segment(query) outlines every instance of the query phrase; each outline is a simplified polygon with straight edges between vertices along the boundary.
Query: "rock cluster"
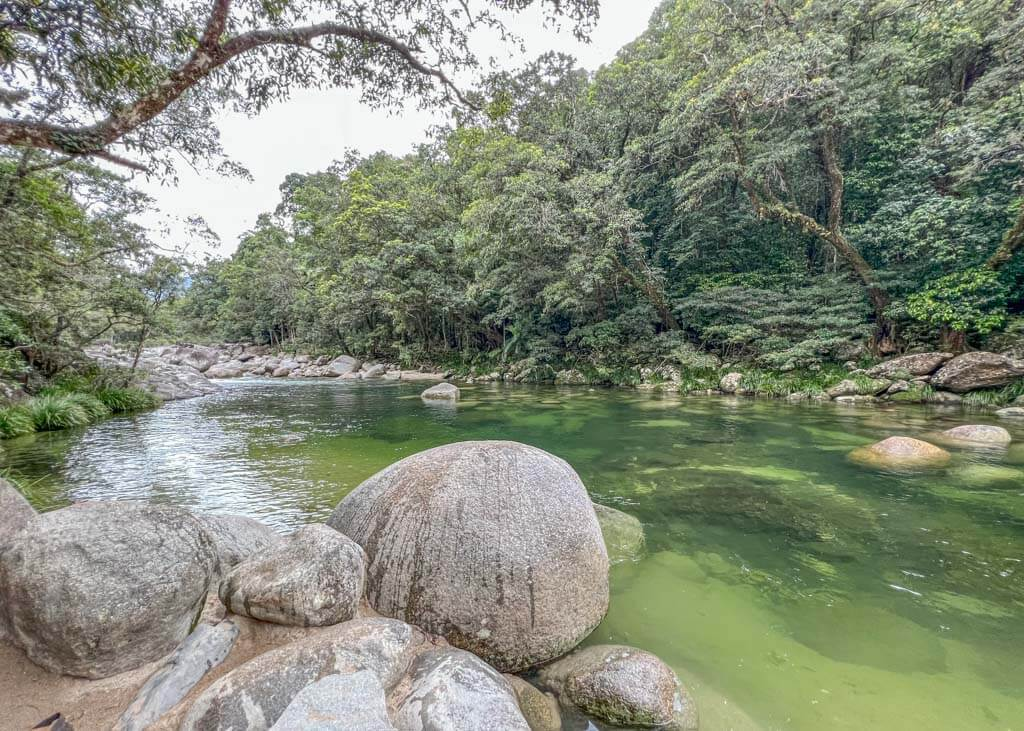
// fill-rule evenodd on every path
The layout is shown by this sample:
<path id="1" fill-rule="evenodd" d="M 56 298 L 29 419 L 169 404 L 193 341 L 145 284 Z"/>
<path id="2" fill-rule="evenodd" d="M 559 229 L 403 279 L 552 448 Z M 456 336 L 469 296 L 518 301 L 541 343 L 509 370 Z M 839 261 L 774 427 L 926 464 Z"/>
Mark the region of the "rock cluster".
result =
<path id="1" fill-rule="evenodd" d="M 119 731 L 152 728 L 204 731 L 360 728 L 369 731 L 556 730 L 561 727 L 559 702 L 602 723 L 695 729 L 695 708 L 672 671 L 646 652 L 619 646 L 592 663 L 597 647 L 557 660 L 576 646 L 604 616 L 608 600 L 608 560 L 594 507 L 572 467 L 539 449 L 509 442 L 470 442 L 426 451 L 378 473 L 340 504 L 329 526 L 313 523 L 284 538 L 254 520 L 233 516 L 193 515 L 181 509 L 130 502 L 83 503 L 37 516 L 12 487 L 0 482 L 0 499 L 21 522 L 0 534 L 0 624 L 11 627 L 10 639 L 33 661 L 52 671 L 97 679 L 148 666 L 150 673 L 112 726 Z M 605 529 L 614 544 L 642 545 L 642 529 L 633 517 L 602 507 Z M 239 636 L 259 632 L 257 624 L 293 633 L 276 646 L 230 661 Z M 551 693 L 500 671 L 519 670 L 553 660 L 541 673 Z M 218 593 L 232 617 L 225 618 L 206 597 Z M 372 615 L 365 600 L 393 618 Z"/>

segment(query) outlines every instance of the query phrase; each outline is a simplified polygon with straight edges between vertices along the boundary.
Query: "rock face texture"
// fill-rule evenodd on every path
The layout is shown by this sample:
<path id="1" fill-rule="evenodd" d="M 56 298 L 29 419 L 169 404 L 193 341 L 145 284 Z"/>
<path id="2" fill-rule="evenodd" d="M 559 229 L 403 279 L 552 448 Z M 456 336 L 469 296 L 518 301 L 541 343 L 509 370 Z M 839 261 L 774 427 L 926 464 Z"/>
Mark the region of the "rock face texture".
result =
<path id="1" fill-rule="evenodd" d="M 932 386 L 957 393 L 963 393 L 978 389 L 1006 385 L 1024 375 L 1024 361 L 1013 359 L 999 354 L 984 352 L 974 352 L 957 356 L 944 365 L 931 379 Z"/>
<path id="2" fill-rule="evenodd" d="M 216 625 L 200 623 L 164 664 L 148 679 L 119 720 L 113 731 L 143 731 L 148 728 L 177 703 L 200 681 L 207 672 L 224 661 L 239 635 L 239 627 L 231 620 L 225 620 Z"/>
<path id="3" fill-rule="evenodd" d="M 181 725 L 181 731 L 266 731 L 276 723 L 301 690 L 327 675 L 370 671 L 385 689 L 393 688 L 407 672 L 414 657 L 429 645 L 428 637 L 415 628 L 395 620 L 376 618 L 349 621 L 263 654 L 236 668 L 209 686 L 192 704 Z"/>
<path id="4" fill-rule="evenodd" d="M 160 349 L 158 353 L 160 357 L 175 365 L 183 365 L 191 367 L 203 373 L 218 362 L 220 354 L 216 349 L 195 345 L 175 345 Z"/>
<path id="5" fill-rule="evenodd" d="M 275 724 L 271 727 L 271 731 L 336 731 L 340 729 L 351 729 L 361 731 L 395 731 L 388 716 L 384 688 L 372 672 L 364 670 L 351 673 L 329 675 L 305 688 L 298 693 Z"/>
<path id="6" fill-rule="evenodd" d="M 1002 427 L 986 425 L 962 425 L 942 432 L 945 438 L 956 441 L 996 445 L 1008 445 L 1012 440 L 1010 433 Z"/>
<path id="7" fill-rule="evenodd" d="M 12 639 L 37 664 L 53 672 L 100 679 L 144 664 L 171 652 L 188 634 L 201 610 L 218 562 L 211 538 L 194 517 L 181 509 L 130 502 L 83 503 L 37 516 L 32 529 L 15 536 L 0 554 L 0 585 Z"/>
<path id="8" fill-rule="evenodd" d="M 460 389 L 451 383 L 441 383 L 424 390 L 421 394 L 421 398 L 428 400 L 458 400 L 460 397 Z"/>
<path id="9" fill-rule="evenodd" d="M 608 557 L 592 503 L 580 479 L 567 463 L 541 450 L 515 442 L 485 441 L 455 443 L 422 452 L 397 462 L 367 480 L 341 502 L 327 523 L 359 543 L 368 555 L 367 598 L 379 613 L 411 622 L 463 649 L 476 653 L 503 672 L 516 672 L 559 656 L 575 647 L 602 619 L 608 607 Z"/>
<path id="10" fill-rule="evenodd" d="M 220 390 L 219 386 L 208 380 L 201 372 L 189 365 L 176 364 L 157 355 L 155 351 L 146 350 L 137 363 L 139 385 L 166 401 L 186 399 L 216 393 Z M 130 368 L 134 357 L 125 351 L 120 351 L 108 346 L 97 346 L 85 349 L 85 353 L 102 367 Z"/>
<path id="11" fill-rule="evenodd" d="M 395 725 L 399 731 L 449 731 L 455 729 L 487 729 L 491 731 L 531 731 L 523 716 L 510 686 L 503 677 L 473 654 L 454 648 L 441 648 L 426 651 L 417 658 L 411 670 L 411 683 L 408 691 L 402 699 L 397 701 L 394 715 Z"/>
<path id="12" fill-rule="evenodd" d="M 322 524 L 314 524 L 302 527 L 279 545 L 267 549 L 243 561 L 227 574 L 220 587 L 220 597 L 225 606 L 234 613 L 277 624 L 304 626 L 325 626 L 347 621 L 355 616 L 365 583 L 365 561 L 362 549 L 349 538 Z"/>
<path id="13" fill-rule="evenodd" d="M 647 728 L 652 727 L 670 728 L 674 730 L 695 730 L 699 727 L 697 707 L 672 670 L 653 654 L 627 646 L 599 645 L 579 650 L 541 670 L 539 681 L 556 692 L 564 703 L 574 705 L 585 713 L 601 721 L 622 726 Z"/>
<path id="14" fill-rule="evenodd" d="M 877 365 L 868 370 L 867 374 L 872 377 L 883 377 L 888 378 L 908 374 L 914 377 L 930 375 L 942 365 L 953 358 L 953 354 L 944 352 L 931 352 L 925 353 L 912 354 L 896 358 Z"/>
<path id="15" fill-rule="evenodd" d="M 532 731 L 558 731 L 562 728 L 560 708 L 557 699 L 549 693 L 544 692 L 525 680 L 515 675 L 504 675 L 505 679 L 513 690 L 521 712 Z"/>
<path id="16" fill-rule="evenodd" d="M 327 366 L 327 371 L 326 375 L 333 376 L 340 376 L 359 371 L 361 365 L 360 361 L 351 356 L 343 355 L 333 360 Z"/>
<path id="17" fill-rule="evenodd" d="M 268 526 L 254 519 L 243 516 L 206 514 L 195 514 L 213 540 L 219 558 L 222 573 L 226 573 L 233 567 L 251 556 L 259 554 L 268 549 L 279 545 L 284 541 L 284 537 Z"/>
<path id="18" fill-rule="evenodd" d="M 36 512 L 24 497 L 14 486 L 0 477 L 0 547 L 8 539 L 23 528 L 37 516 Z"/>
<path id="19" fill-rule="evenodd" d="M 594 509 L 598 519 L 611 564 L 636 560 L 643 554 L 645 546 L 645 533 L 642 525 L 637 518 L 621 511 L 613 508 L 594 503 Z"/>
<path id="20" fill-rule="evenodd" d="M 870 466 L 887 467 L 915 467 L 942 466 L 950 460 L 949 453 L 938 447 L 923 441 L 907 437 L 897 437 L 893 436 L 871 445 L 853 450 L 849 456 L 851 460 Z"/>

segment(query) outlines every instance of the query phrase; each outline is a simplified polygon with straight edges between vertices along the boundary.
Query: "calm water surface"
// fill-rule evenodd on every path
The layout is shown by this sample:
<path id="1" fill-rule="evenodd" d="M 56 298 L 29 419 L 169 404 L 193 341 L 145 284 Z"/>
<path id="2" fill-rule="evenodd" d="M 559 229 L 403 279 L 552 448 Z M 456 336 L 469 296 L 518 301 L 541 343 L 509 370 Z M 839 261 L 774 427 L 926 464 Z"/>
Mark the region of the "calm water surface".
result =
<path id="1" fill-rule="evenodd" d="M 326 518 L 340 499 L 369 475 L 404 456 L 438 444 L 467 439 L 512 439 L 536 445 L 565 458 L 576 468 L 596 500 L 629 511 L 646 523 L 649 549 L 646 559 L 613 567 L 611 611 L 589 642 L 626 642 L 655 652 L 676 668 L 700 701 L 704 729 L 1024 730 L 1024 428 L 1012 428 L 1016 443 L 1004 450 L 955 450 L 952 465 L 940 471 L 893 474 L 868 471 L 845 461 L 847 451 L 892 434 L 922 436 L 964 422 L 994 423 L 989 417 L 902 407 L 893 410 L 726 399 L 682 399 L 627 391 L 487 386 L 465 387 L 460 405 L 425 405 L 411 383 L 229 381 L 219 396 L 172 404 L 138 417 L 113 419 L 83 431 L 38 435 L 3 443 L 0 465 L 30 482 L 31 499 L 42 509 L 90 498 L 140 498 L 217 512 L 246 514 L 284 528 Z"/>

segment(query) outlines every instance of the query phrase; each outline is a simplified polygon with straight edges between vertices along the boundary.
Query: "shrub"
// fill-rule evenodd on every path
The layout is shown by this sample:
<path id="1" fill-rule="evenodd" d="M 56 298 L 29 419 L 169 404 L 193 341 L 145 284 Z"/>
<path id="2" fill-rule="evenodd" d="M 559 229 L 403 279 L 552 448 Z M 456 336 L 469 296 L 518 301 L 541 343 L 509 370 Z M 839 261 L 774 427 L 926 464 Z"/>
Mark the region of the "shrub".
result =
<path id="1" fill-rule="evenodd" d="M 112 413 L 125 413 L 155 408 L 160 404 L 160 399 L 153 394 L 142 389 L 133 387 L 125 388 L 108 387 L 97 390 L 93 395 Z"/>
<path id="2" fill-rule="evenodd" d="M 82 405 L 69 396 L 63 395 L 46 394 L 35 398 L 28 402 L 26 407 L 32 419 L 35 429 L 39 431 L 59 430 L 87 425 L 90 421 L 89 414 Z"/>
<path id="3" fill-rule="evenodd" d="M 31 433 L 35 431 L 33 419 L 27 409 L 19 405 L 0 408 L 0 438 L 7 439 Z"/>

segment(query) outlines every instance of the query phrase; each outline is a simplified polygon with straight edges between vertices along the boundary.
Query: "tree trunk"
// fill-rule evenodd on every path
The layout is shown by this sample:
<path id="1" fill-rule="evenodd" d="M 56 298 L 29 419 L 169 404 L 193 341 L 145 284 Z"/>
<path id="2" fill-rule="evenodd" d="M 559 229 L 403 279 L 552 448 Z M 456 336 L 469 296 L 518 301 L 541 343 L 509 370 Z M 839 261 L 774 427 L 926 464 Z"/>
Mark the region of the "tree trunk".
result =
<path id="1" fill-rule="evenodd" d="M 1022 203 L 1019 214 L 1014 224 L 1004 237 L 1000 245 L 988 260 L 987 265 L 989 269 L 996 271 L 1011 260 L 1015 253 L 1024 246 L 1024 203 Z"/>

